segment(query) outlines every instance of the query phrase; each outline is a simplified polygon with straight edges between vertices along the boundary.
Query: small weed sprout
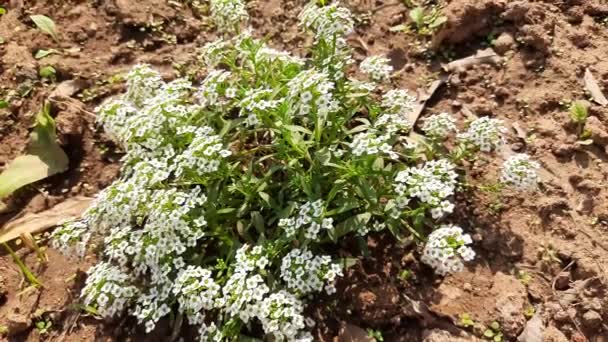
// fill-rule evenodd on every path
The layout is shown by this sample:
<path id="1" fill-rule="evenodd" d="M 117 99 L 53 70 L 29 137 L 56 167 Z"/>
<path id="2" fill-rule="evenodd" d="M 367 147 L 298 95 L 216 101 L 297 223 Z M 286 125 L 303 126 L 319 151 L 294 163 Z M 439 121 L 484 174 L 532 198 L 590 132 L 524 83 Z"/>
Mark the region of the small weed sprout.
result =
<path id="1" fill-rule="evenodd" d="M 424 243 L 421 260 L 441 275 L 456 272 L 475 257 L 471 237 L 460 228 L 443 222 L 453 210 L 457 184 L 462 182 L 462 160 L 481 152 L 491 153 L 502 141 L 500 120 L 481 118 L 456 140 L 458 154 L 446 147 L 428 158 L 404 138 L 413 125 L 407 119 L 417 100 L 404 89 L 391 89 L 381 94 L 374 83 L 348 77 L 345 70 L 354 62 L 344 36 L 354 28 L 350 11 L 335 4 L 312 2 L 300 14 L 301 26 L 315 37 L 306 59 L 276 50 L 241 28 L 246 16 L 243 0 L 212 0 L 212 17 L 224 35 L 201 50 L 207 76 L 199 85 L 182 78 L 165 83 L 158 72 L 146 65 L 136 65 L 126 76 L 127 92 L 97 108 L 99 123 L 124 151 L 122 176 L 102 192 L 80 220 L 63 225 L 53 233 L 54 246 L 67 253 L 84 254 L 90 238 L 102 237 L 100 262 L 90 269 L 81 296 L 86 310 L 104 318 L 131 314 L 150 333 L 162 317 L 180 315 L 198 331 L 200 341 L 237 340 L 241 334 L 260 332 L 276 341 L 313 341 L 305 311 L 308 301 L 320 292 L 335 293 L 345 268 L 332 249 L 342 237 L 386 230 L 398 236 L 413 234 Z M 425 122 L 426 139 L 443 139 L 456 132 L 454 121 L 446 113 Z M 367 62 L 373 80 L 383 80 L 390 71 L 382 59 Z"/>
<path id="2" fill-rule="evenodd" d="M 472 327 L 475 325 L 475 321 L 471 318 L 470 314 L 466 313 L 463 313 L 459 315 L 459 322 L 461 326 L 465 328 Z"/>

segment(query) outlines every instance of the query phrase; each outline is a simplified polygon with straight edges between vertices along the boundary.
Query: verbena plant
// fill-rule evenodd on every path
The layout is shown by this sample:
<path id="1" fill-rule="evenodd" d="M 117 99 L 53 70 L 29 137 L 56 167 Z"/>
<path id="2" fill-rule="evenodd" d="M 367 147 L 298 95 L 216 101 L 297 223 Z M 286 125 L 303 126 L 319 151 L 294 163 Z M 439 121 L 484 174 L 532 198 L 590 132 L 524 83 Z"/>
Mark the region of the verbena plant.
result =
<path id="1" fill-rule="evenodd" d="M 366 236 L 370 231 L 388 230 L 400 238 L 414 233 L 424 246 L 421 260 L 441 274 L 462 270 L 464 261 L 473 260 L 472 240 L 459 226 L 438 224 L 454 209 L 453 195 L 460 180 L 458 164 L 478 152 L 490 152 L 502 143 L 502 121 L 480 117 L 458 136 L 455 120 L 445 113 L 429 117 L 420 128 L 426 135 L 415 143 L 407 137 L 412 125 L 406 118 L 416 102 L 405 90 L 378 91 L 379 83 L 385 81 L 392 71 L 385 58 L 375 56 L 363 62 L 363 71 L 369 73 L 369 81 L 349 78 L 346 71 L 353 63 L 345 37 L 354 27 L 349 10 L 331 4 L 310 3 L 300 15 L 301 26 L 315 35 L 308 59 L 275 50 L 240 27 L 246 16 L 244 4 L 238 1 L 212 0 L 212 16 L 226 35 L 202 48 L 202 57 L 209 75 L 196 87 L 184 78 L 165 83 L 157 72 L 144 65 L 135 66 L 127 77 L 128 92 L 98 109 L 99 122 L 125 150 L 122 177 L 102 192 L 81 220 L 67 224 L 54 231 L 54 245 L 67 252 L 84 254 L 90 236 L 103 236 L 103 260 L 91 269 L 81 296 L 85 304 L 104 318 L 127 313 L 136 317 L 149 333 L 160 319 L 173 312 L 198 328 L 200 340 L 234 340 L 259 328 L 276 340 L 312 341 L 309 330 L 314 323 L 304 317 L 305 302 L 320 291 L 335 292 L 335 279 L 342 275 L 342 264 L 328 253 L 344 235 Z M 537 179 L 527 156 L 518 156 L 505 171 L 504 181 L 520 187 L 535 188 Z"/>

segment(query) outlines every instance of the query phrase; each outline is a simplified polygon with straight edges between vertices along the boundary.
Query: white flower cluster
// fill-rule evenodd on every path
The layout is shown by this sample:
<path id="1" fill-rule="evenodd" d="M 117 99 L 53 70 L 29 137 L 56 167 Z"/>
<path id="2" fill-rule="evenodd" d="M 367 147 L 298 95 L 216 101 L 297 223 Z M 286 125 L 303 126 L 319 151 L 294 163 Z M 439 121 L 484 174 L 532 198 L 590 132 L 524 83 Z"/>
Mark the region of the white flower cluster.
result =
<path id="1" fill-rule="evenodd" d="M 130 284 L 131 278 L 128 274 L 123 272 L 117 267 L 105 262 L 101 262 L 87 271 L 88 276 L 81 294 L 85 304 L 97 309 L 99 315 L 106 317 L 112 317 L 123 312 L 127 307 L 130 302 L 136 295 L 138 291 L 135 287 Z"/>
<path id="2" fill-rule="evenodd" d="M 421 129 L 430 137 L 436 139 L 444 139 L 452 132 L 456 132 L 457 128 L 455 124 L 455 119 L 446 112 L 434 115 L 429 117 L 425 120 L 423 125 Z"/>
<path id="3" fill-rule="evenodd" d="M 179 177 L 188 172 L 196 174 L 200 176 L 218 171 L 222 161 L 224 159 L 231 155 L 231 151 L 224 148 L 221 138 L 217 135 L 215 135 L 212 129 L 208 127 L 194 127 L 190 126 L 191 130 L 182 130 L 177 133 L 184 133 L 192 135 L 191 141 L 187 149 L 175 158 L 175 176 Z"/>
<path id="4" fill-rule="evenodd" d="M 375 156 L 381 153 L 388 155 L 392 159 L 397 160 L 399 157 L 397 153 L 393 151 L 392 146 L 388 142 L 391 136 L 385 135 L 377 135 L 371 132 L 364 133 L 360 133 L 354 136 L 352 141 L 349 145 L 354 156 Z"/>
<path id="5" fill-rule="evenodd" d="M 300 229 L 304 228 L 304 238 L 311 240 L 317 240 L 322 229 L 329 231 L 334 230 L 333 219 L 331 218 L 323 218 L 325 208 L 322 200 L 318 200 L 313 202 L 307 202 L 301 205 L 297 217 L 293 218 L 286 218 L 279 220 L 278 226 L 284 229 L 287 236 L 291 238 L 296 237 Z"/>
<path id="6" fill-rule="evenodd" d="M 400 132 L 408 132 L 412 127 L 411 123 L 406 116 L 400 113 L 392 114 L 388 113 L 384 113 L 377 118 L 374 123 L 374 128 L 382 131 L 391 136 L 392 136 Z"/>
<path id="7" fill-rule="evenodd" d="M 210 4 L 211 16 L 218 30 L 226 32 L 234 32 L 238 31 L 241 22 L 248 19 L 248 15 L 245 2 L 241 0 L 210 0 Z"/>
<path id="8" fill-rule="evenodd" d="M 134 66 L 126 76 L 126 83 L 128 91 L 125 95 L 125 100 L 132 102 L 136 106 L 142 106 L 146 100 L 155 97 L 158 91 L 164 83 L 159 73 L 148 66 L 144 64 L 139 64 Z"/>
<path id="9" fill-rule="evenodd" d="M 469 126 L 466 132 L 459 134 L 459 138 L 475 146 L 484 152 L 489 152 L 501 146 L 504 142 L 503 135 L 506 131 L 502 120 L 486 117 L 482 117 L 473 121 Z"/>
<path id="10" fill-rule="evenodd" d="M 540 178 L 537 172 L 540 167 L 539 163 L 530 159 L 529 155 L 523 154 L 517 154 L 510 157 L 503 163 L 501 180 L 503 183 L 521 190 L 533 190 L 537 188 Z"/>
<path id="11" fill-rule="evenodd" d="M 313 255 L 313 253 L 305 249 L 294 249 L 283 257 L 281 267 L 281 278 L 286 282 L 287 287 L 297 292 L 298 294 L 303 295 L 321 291 L 325 285 L 326 293 L 331 294 L 335 292 L 334 282 L 337 277 L 343 275 L 342 270 L 339 264 L 333 263 L 329 256 L 325 256 Z"/>
<path id="12" fill-rule="evenodd" d="M 243 273 L 252 272 L 256 270 L 263 270 L 269 265 L 269 260 L 266 252 L 262 246 L 258 245 L 252 248 L 251 249 L 249 245 L 245 245 L 238 249 L 235 257 L 237 264 L 236 262 L 235 273 Z"/>
<path id="13" fill-rule="evenodd" d="M 333 42 L 335 38 L 341 38 L 353 31 L 354 24 L 351 13 L 347 8 L 340 7 L 336 4 L 322 6 L 318 6 L 317 1 L 311 1 L 303 10 L 299 15 L 300 25 L 309 30 L 314 31 L 316 42 L 323 41 L 329 43 Z"/>
<path id="14" fill-rule="evenodd" d="M 399 197 L 397 201 L 398 206 L 403 208 L 409 204 L 410 199 L 416 198 L 424 204 L 429 206 L 432 217 L 436 219 L 441 218 L 444 214 L 453 212 L 454 204 L 449 201 L 448 197 L 454 194 L 457 176 L 454 165 L 448 161 L 443 159 L 430 161 L 426 163 L 421 167 L 411 167 L 398 173 L 395 180 L 398 184 L 395 186 L 395 190 Z"/>
<path id="15" fill-rule="evenodd" d="M 86 251 L 86 248 L 91 236 L 87 223 L 80 220 L 69 222 L 56 228 L 51 235 L 51 246 L 66 255 L 75 255 L 83 257 Z"/>
<path id="16" fill-rule="evenodd" d="M 383 95 L 382 104 L 381 104 L 384 109 L 386 113 L 393 114 L 406 115 L 413 111 L 416 104 L 416 100 L 415 97 L 411 96 L 407 91 L 399 89 L 394 89 L 389 91 Z"/>
<path id="17" fill-rule="evenodd" d="M 227 104 L 230 98 L 228 90 L 230 87 L 232 72 L 221 70 L 212 70 L 202 82 L 198 92 L 194 95 L 199 99 L 201 106 L 206 107 L 212 106 L 220 108 Z"/>
<path id="18" fill-rule="evenodd" d="M 314 69 L 310 69 L 301 72 L 295 77 L 289 81 L 287 85 L 288 89 L 288 100 L 292 105 L 293 111 L 295 115 L 303 116 L 307 116 L 314 112 L 319 117 L 326 117 L 328 113 L 336 111 L 339 107 L 338 102 L 333 99 L 332 92 L 335 86 L 329 79 L 329 75 L 323 72 L 319 72 Z"/>
<path id="19" fill-rule="evenodd" d="M 470 261 L 474 259 L 475 253 L 472 248 L 468 247 L 472 242 L 470 235 L 464 234 L 460 227 L 452 225 L 444 225 L 434 231 L 428 236 L 428 240 L 424 248 L 421 261 L 434 268 L 438 274 L 443 275 L 450 273 L 461 272 L 464 268 L 464 261 Z"/>
<path id="20" fill-rule="evenodd" d="M 203 310 L 213 310 L 215 301 L 219 294 L 220 290 L 220 286 L 214 281 L 211 271 L 197 266 L 190 265 L 186 269 L 182 269 L 177 278 L 173 287 L 173 293 L 176 297 L 179 304 L 179 308 L 180 312 L 185 313 L 191 325 L 199 324 L 203 324 Z"/>
<path id="21" fill-rule="evenodd" d="M 248 323 L 253 319 L 261 316 L 260 309 L 261 302 L 270 291 L 263 279 L 259 274 L 252 275 L 246 272 L 234 272 L 222 289 L 222 296 L 216 300 L 216 306 L 224 309 L 222 310 L 231 316 L 240 318 L 243 322 Z"/>
<path id="22" fill-rule="evenodd" d="M 389 78 L 393 68 L 390 64 L 390 60 L 385 57 L 381 56 L 370 56 L 361 62 L 360 67 L 361 71 L 369 75 L 372 80 L 379 82 L 385 80 Z"/>
<path id="23" fill-rule="evenodd" d="M 285 291 L 279 291 L 265 298 L 261 305 L 260 312 L 260 318 L 264 331 L 274 336 L 275 341 L 293 341 L 297 340 L 303 329 L 306 328 L 304 316 L 302 314 L 304 308 L 300 300 L 293 295 Z"/>

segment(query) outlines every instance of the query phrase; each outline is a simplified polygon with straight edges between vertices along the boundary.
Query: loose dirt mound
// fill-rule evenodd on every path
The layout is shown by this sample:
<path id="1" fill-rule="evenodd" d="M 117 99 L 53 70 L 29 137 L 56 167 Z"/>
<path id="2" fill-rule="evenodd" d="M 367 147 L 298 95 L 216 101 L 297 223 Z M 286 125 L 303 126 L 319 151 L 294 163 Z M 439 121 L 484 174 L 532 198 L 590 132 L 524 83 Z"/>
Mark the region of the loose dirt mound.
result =
<path id="1" fill-rule="evenodd" d="M 489 46 L 503 57 L 499 65 L 480 64 L 454 73 L 433 97 L 422 116 L 446 110 L 463 122 L 473 113 L 501 118 L 513 126 L 505 153 L 526 152 L 543 164 L 543 189 L 528 196 L 514 193 L 501 196 L 488 192 L 465 193 L 467 206 L 461 207 L 453 220 L 475 232 L 477 259 L 465 272 L 440 279 L 417 261 L 415 246 L 395 241 L 392 237 L 377 234 L 367 239 L 368 256 L 361 257 L 340 282 L 337 296 L 321 298 L 310 308 L 318 340 L 349 340 L 357 326 L 382 331 L 385 341 L 471 341 L 497 320 L 505 340 L 515 341 L 535 312 L 540 313 L 546 341 L 605 341 L 608 337 L 608 305 L 606 294 L 608 248 L 608 109 L 589 101 L 588 141 L 581 143 L 564 104 L 568 100 L 588 100 L 583 79 L 586 68 L 594 75 L 601 90 L 608 91 L 608 6 L 601 0 L 547 0 L 543 1 L 453 0 L 444 2 L 447 24 L 435 35 L 429 50 L 422 47 L 418 36 L 389 29 L 408 20 L 408 9 L 399 2 L 350 1 L 346 3 L 359 18 L 357 31 L 350 39 L 359 61 L 370 54 L 387 54 L 398 73 L 394 85 L 413 91 L 436 78 L 449 58 L 466 57 Z M 195 49 L 215 37 L 207 28 L 204 13 L 163 0 L 117 1 L 12 1 L 7 14 L 0 16 L 0 36 L 6 41 L 0 45 L 0 96 L 16 91 L 9 108 L 0 110 L 0 169 L 24 151 L 34 115 L 57 84 L 69 80 L 85 81 L 75 94 L 53 104 L 61 142 L 70 159 L 70 170 L 19 191 L 8 203 L 11 211 L 0 216 L 0 224 L 29 212 L 40 212 L 74 195 L 93 195 L 117 177 L 120 157 L 109 140 L 94 128 L 94 109 L 102 100 L 124 89 L 117 76 L 136 63 L 150 63 L 168 79 L 187 74 L 199 77 L 193 58 Z M 120 340 L 140 333 L 132 322 L 112 322 L 106 325 L 82 314 L 77 298 L 85 270 L 95 261 L 93 256 L 81 260 L 67 259 L 49 248 L 50 263 L 40 266 L 35 255 L 22 248 L 18 252 L 46 286 L 38 290 L 27 290 L 17 267 L 8 255 L 0 256 L 0 326 L 6 326 L 15 340 L 63 339 L 67 341 Z M 303 1 L 250 1 L 252 26 L 274 46 L 297 52 L 307 41 L 297 30 L 297 16 Z M 62 34 L 59 44 L 36 30 L 28 15 L 45 14 L 53 18 Z M 478 160 L 470 177 L 478 184 L 489 184 L 498 172 L 493 160 Z M 57 81 L 53 84 L 39 80 L 38 67 L 52 65 L 57 69 Z M 339 254 L 349 256 L 360 250 L 356 240 L 343 242 Z M 54 326 L 43 336 L 32 323 L 50 319 Z M 64 52 L 41 59 L 33 58 L 38 50 L 54 48 Z M 154 333 L 160 339 L 171 334 L 167 327 Z M 465 313 L 476 323 L 472 328 L 462 322 Z"/>

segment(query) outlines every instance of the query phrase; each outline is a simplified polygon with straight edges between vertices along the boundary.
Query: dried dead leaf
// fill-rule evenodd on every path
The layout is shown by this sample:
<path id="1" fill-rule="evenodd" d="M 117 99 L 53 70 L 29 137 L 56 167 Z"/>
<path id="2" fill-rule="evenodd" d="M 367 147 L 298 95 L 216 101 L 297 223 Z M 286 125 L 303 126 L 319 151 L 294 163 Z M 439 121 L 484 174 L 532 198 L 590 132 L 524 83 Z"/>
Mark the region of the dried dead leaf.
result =
<path id="1" fill-rule="evenodd" d="M 36 214 L 30 213 L 16 220 L 9 222 L 0 229 L 0 243 L 7 242 L 19 237 L 23 234 L 33 234 L 41 232 L 64 222 L 80 217 L 85 210 L 89 207 L 92 202 L 92 198 L 79 196 L 71 198 L 45 211 Z"/>
<path id="2" fill-rule="evenodd" d="M 24 186 L 43 179 L 60 172 L 67 170 L 69 161 L 67 156 L 58 144 L 56 140 L 55 123 L 49 113 L 50 105 L 45 104 L 44 108 L 38 114 L 36 120 L 36 125 L 31 135 L 28 150 L 28 154 L 18 157 L 10 163 L 7 167 L 0 175 L 0 199 L 6 197 L 16 190 Z"/>
<path id="3" fill-rule="evenodd" d="M 416 106 L 413 111 L 408 114 L 408 121 L 413 125 L 415 125 L 422 112 L 423 112 L 427 102 L 435 93 L 442 84 L 444 84 L 447 78 L 442 76 L 441 78 L 432 82 L 428 89 L 418 89 L 418 102 Z"/>
<path id="4" fill-rule="evenodd" d="M 584 81 L 586 90 L 590 93 L 594 101 L 599 104 L 603 106 L 608 105 L 608 100 L 603 93 L 600 88 L 595 78 L 589 69 L 590 68 L 586 68 L 584 76 Z"/>
<path id="5" fill-rule="evenodd" d="M 499 64 L 503 59 L 490 48 L 482 50 L 478 50 L 475 55 L 460 59 L 449 63 L 443 66 L 443 69 L 447 72 L 461 71 L 469 68 L 474 65 L 481 64 Z"/>
<path id="6" fill-rule="evenodd" d="M 74 79 L 72 80 L 68 80 L 60 83 L 51 93 L 49 97 L 51 100 L 64 98 L 73 96 L 75 94 L 86 86 L 86 81 L 81 79 Z"/>
<path id="7" fill-rule="evenodd" d="M 527 323 L 522 333 L 518 336 L 517 341 L 520 342 L 544 342 L 543 336 L 544 330 L 545 329 L 542 318 L 540 314 L 540 308 L 534 315 Z"/>

